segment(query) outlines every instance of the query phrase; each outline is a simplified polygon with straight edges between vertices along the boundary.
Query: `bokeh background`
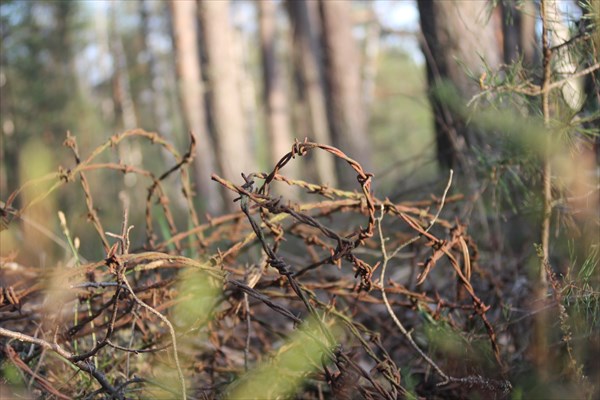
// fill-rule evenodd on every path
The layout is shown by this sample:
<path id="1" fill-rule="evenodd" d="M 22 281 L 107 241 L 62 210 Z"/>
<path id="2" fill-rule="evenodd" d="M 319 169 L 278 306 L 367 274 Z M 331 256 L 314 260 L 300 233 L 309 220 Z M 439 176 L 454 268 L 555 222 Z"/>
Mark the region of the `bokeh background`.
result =
<path id="1" fill-rule="evenodd" d="M 564 395 L 580 386 L 577 396 L 593 398 L 593 379 L 598 377 L 600 295 L 598 290 L 599 190 L 598 143 L 600 98 L 598 80 L 598 1 L 562 1 L 257 0 L 218 0 L 38 1 L 2 0 L 0 7 L 0 196 L 3 226 L 0 241 L 3 270 L 19 265 L 43 270 L 64 262 L 71 255 L 57 212 L 64 213 L 82 259 L 102 259 L 106 255 L 91 224 L 86 195 L 74 184 L 49 192 L 55 179 L 28 185 L 14 198 L 10 194 L 32 180 L 74 167 L 77 162 L 72 150 L 63 146 L 68 133 L 75 138 L 82 159 L 119 133 L 139 128 L 160 134 L 183 155 L 195 139 L 194 161 L 189 169 L 193 197 L 182 196 L 182 182 L 171 176 L 163 182 L 178 230 L 190 229 L 189 197 L 202 222 L 238 209 L 232 193 L 211 180 L 213 173 L 241 185 L 241 173 L 269 172 L 296 140 L 309 140 L 338 147 L 372 174 L 374 196 L 394 202 L 439 199 L 451 168 L 455 174 L 450 194 L 464 198 L 446 206 L 444 218 L 466 224 L 477 242 L 483 275 L 493 283 L 486 290 L 497 311 L 494 322 L 505 332 L 505 357 L 517 382 L 514 397 Z M 142 232 L 149 184 L 140 174 L 98 168 L 88 174 L 93 206 L 107 230 L 121 231 L 123 193 L 131 200 L 130 222 Z M 359 190 L 355 172 L 324 152 L 314 152 L 285 166 L 285 176 L 347 190 Z M 159 176 L 177 163 L 173 155 L 145 139 L 125 140 L 101 153 L 95 162 L 146 169 Z M 574 350 L 565 350 L 565 332 L 554 307 L 562 302 L 570 313 Z M 549 263 L 562 285 L 550 297 L 548 287 L 544 262 Z M 310 196 L 294 187 L 280 191 L 286 200 L 303 201 Z M 155 229 L 164 241 L 177 232 L 158 217 Z M 532 330 L 541 309 L 551 310 L 554 319 Z M 132 234 L 132 248 L 141 249 L 149 238 Z M 554 389 L 544 386 L 555 373 L 562 378 Z M 331 225 L 357 222 L 331 218 Z M 549 343 L 529 334 L 542 331 Z M 11 220 L 24 205 L 28 211 Z"/>

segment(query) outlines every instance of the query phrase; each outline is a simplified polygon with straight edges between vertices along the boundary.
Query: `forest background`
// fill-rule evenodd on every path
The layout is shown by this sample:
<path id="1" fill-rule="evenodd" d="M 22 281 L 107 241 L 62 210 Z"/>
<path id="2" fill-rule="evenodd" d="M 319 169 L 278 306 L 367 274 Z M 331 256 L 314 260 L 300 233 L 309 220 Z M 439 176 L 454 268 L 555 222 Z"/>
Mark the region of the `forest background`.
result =
<path id="1" fill-rule="evenodd" d="M 387 349 L 399 373 L 375 377 L 375 367 L 358 357 L 374 379 L 355 379 L 362 396 L 476 398 L 490 392 L 500 398 L 593 398 L 598 392 L 600 340 L 598 276 L 599 177 L 598 2 L 554 1 L 197 1 L 1 1 L 0 124 L 1 286 L 0 322 L 30 337 L 52 338 L 52 331 L 18 324 L 24 318 L 23 305 L 31 303 L 32 313 L 42 319 L 38 307 L 51 285 L 36 292 L 24 289 L 55 268 L 89 264 L 81 260 L 108 260 L 116 253 L 105 232 L 121 230 L 121 223 L 134 225 L 130 248 L 201 259 L 217 256 L 220 269 L 249 279 L 242 265 L 274 263 L 256 254 L 229 252 L 245 240 L 242 232 L 255 232 L 255 249 L 265 242 L 239 210 L 246 177 L 259 170 L 267 175 L 290 150 L 295 157 L 280 171 L 289 182 L 273 188 L 274 195 L 310 208 L 314 194 L 351 199 L 369 182 L 375 208 L 420 207 L 421 225 L 384 224 L 367 203 L 357 203 L 350 218 L 341 217 L 346 205 L 313 216 L 328 227 L 349 230 L 369 214 L 364 254 L 373 270 L 363 276 L 363 264 L 344 254 L 362 280 L 383 292 L 371 298 L 381 319 L 354 321 L 371 332 L 395 332 Z M 78 363 L 77 346 L 94 348 L 87 356 L 98 367 L 99 342 L 93 335 L 104 320 L 111 335 L 118 330 L 108 291 L 78 300 L 87 311 L 78 313 L 61 344 L 69 348 L 72 365 L 96 378 L 62 386 L 60 367 L 42 362 L 43 346 L 10 354 L 13 334 L 2 331 L 2 391 L 37 393 L 62 392 L 83 397 L 98 392 L 120 397 L 137 384 L 180 396 L 187 391 L 157 383 L 159 363 L 179 365 L 177 358 L 143 363 L 135 371 L 105 382 Z M 391 274 L 397 306 L 421 340 L 415 341 L 386 314 L 385 282 L 369 275 L 387 260 L 382 229 L 408 247 L 407 225 L 419 235 L 405 262 L 412 272 Z M 452 245 L 477 274 L 433 270 L 430 283 L 428 265 L 435 265 L 437 254 L 461 226 L 468 226 L 470 257 Z M 329 391 L 343 399 L 338 386 L 345 374 L 340 350 L 334 361 L 337 375 L 315 373 L 289 388 L 300 396 Z M 159 293 L 182 305 L 185 289 L 169 287 L 172 274 L 132 276 L 131 303 L 143 307 L 132 293 Z M 225 377 L 212 375 L 210 389 L 188 377 L 189 396 L 236 392 L 221 386 L 248 368 L 249 341 L 242 363 L 230 354 Z M 282 229 L 320 251 L 304 253 L 292 244 L 286 255 L 300 266 L 322 254 L 344 253 L 343 246 L 328 245 L 290 225 Z M 361 299 L 349 276 L 338 282 L 340 293 L 318 286 L 323 309 L 334 306 L 336 296 Z M 158 332 L 142 335 L 144 347 L 177 341 L 150 311 L 146 323 Z M 239 231 L 216 231 L 194 241 L 200 226 L 230 215 Z M 279 244 L 278 231 L 265 218 L 282 210 L 251 197 L 264 211 L 263 222 Z M 213 320 L 193 329 L 224 332 L 228 327 L 211 325 L 231 317 L 218 306 Z M 304 138 L 345 152 L 297 150 Z M 70 174 L 78 165 L 102 172 L 80 177 L 82 192 Z M 491 346 L 480 361 L 474 355 L 488 336 Z M 43 369 L 44 381 L 34 378 L 23 365 Z M 231 294 L 231 309 L 240 314 L 239 297 Z M 435 377 L 455 385 L 445 389 L 432 384 Z M 103 277 L 123 278 L 107 264 Z M 466 348 L 464 359 L 450 350 L 457 344 Z M 255 360 L 277 344 L 263 345 Z M 249 305 L 236 322 L 248 321 Z M 473 288 L 472 305 L 461 304 Z M 131 206 L 124 221 L 123 198 Z M 128 228 L 115 238 L 123 245 Z M 314 228 L 323 228 L 306 219 L 296 218 Z M 163 186 L 147 186 L 149 176 Z M 333 278 L 329 275 L 315 279 L 320 284 Z M 174 324 L 181 340 L 186 330 Z M 212 343 L 227 349 L 226 339 Z M 348 157 L 361 167 L 348 168 Z M 279 325 L 272 331 L 293 331 Z"/>

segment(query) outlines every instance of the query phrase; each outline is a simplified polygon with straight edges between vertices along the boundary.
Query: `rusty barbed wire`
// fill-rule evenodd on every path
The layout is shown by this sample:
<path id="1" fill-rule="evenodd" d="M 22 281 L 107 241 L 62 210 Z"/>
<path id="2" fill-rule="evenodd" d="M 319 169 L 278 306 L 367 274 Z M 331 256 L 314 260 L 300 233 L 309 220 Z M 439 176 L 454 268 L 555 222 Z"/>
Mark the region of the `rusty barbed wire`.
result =
<path id="1" fill-rule="evenodd" d="M 423 237 L 410 245 L 412 265 L 397 264 L 398 271 L 411 268 L 421 273 L 414 280 L 404 281 L 391 274 L 384 286 L 391 306 L 415 330 L 424 323 L 415 317 L 420 312 L 433 320 L 446 323 L 459 333 L 471 329 L 452 315 L 462 315 L 466 321 L 474 314 L 482 320 L 499 364 L 502 352 L 487 314 L 491 308 L 479 298 L 470 271 L 476 259 L 476 245 L 459 222 L 438 218 L 436 233 L 424 230 L 435 217 L 429 209 L 441 203 L 439 198 L 401 203 L 376 199 L 371 190 L 372 175 L 363 170 L 361 165 L 337 148 L 307 141 L 296 142 L 269 173 L 250 172 L 240 186 L 213 174 L 214 180 L 239 196 L 240 211 L 199 220 L 193 207 L 188 168 L 196 145 L 193 139 L 183 156 L 157 134 L 136 129 L 115 135 L 84 158 L 80 154 L 74 137 L 69 134 L 64 144 L 72 150 L 76 164 L 21 187 L 1 207 L 7 224 L 14 224 L 25 211 L 59 188 L 67 186 L 92 171 L 136 174 L 148 181 L 142 236 L 130 228 L 125 214 L 120 235 L 104 233 L 106 224 L 98 213 L 90 221 L 105 250 L 106 258 L 70 268 L 57 268 L 49 275 L 26 265 L 16 269 L 0 268 L 2 287 L 0 299 L 0 351 L 44 393 L 72 398 L 76 389 L 59 385 L 55 378 L 65 371 L 48 369 L 41 354 L 50 350 L 64 356 L 64 360 L 92 377 L 85 388 L 117 398 L 130 398 L 141 389 L 158 388 L 148 365 L 173 365 L 174 355 L 179 355 L 179 378 L 189 395 L 214 397 L 224 393 L 232 375 L 243 375 L 248 363 L 263 360 L 309 315 L 316 316 L 329 344 L 338 344 L 332 349 L 323 349 L 321 371 L 309 376 L 306 394 L 316 398 L 318 391 L 336 394 L 351 380 L 355 392 L 367 398 L 396 398 L 408 392 L 400 368 L 410 363 L 417 370 L 422 367 L 392 334 L 394 326 L 384 312 L 382 296 L 372 289 L 381 285 L 373 275 L 381 261 L 380 242 L 374 236 L 376 208 L 400 224 L 389 248 L 416 234 Z M 358 191 L 350 192 L 283 176 L 286 164 L 313 151 L 324 151 L 345 161 L 357 174 Z M 138 136 L 166 149 L 177 161 L 163 173 L 155 174 L 140 166 L 98 162 L 96 157 L 124 141 Z M 199 293 L 184 293 L 180 286 L 198 273 L 221 288 L 206 321 L 190 329 L 174 316 L 175 309 Z M 50 275 L 72 299 L 60 307 L 60 313 L 68 318 L 49 320 L 44 307 Z M 163 182 L 177 172 L 181 180 L 190 226 L 178 227 L 179 218 L 170 205 L 173 194 Z M 452 384 L 504 393 L 507 386 L 493 378 L 478 377 L 468 370 Z M 318 201 L 295 203 L 270 196 L 270 187 L 277 183 L 299 187 Z M 50 189 L 17 210 L 11 206 L 25 188 L 42 182 L 51 183 Z M 432 284 L 442 276 L 454 277 L 470 298 L 454 297 L 454 292 Z M 95 210 L 97 199 L 93 198 L 94 179 L 79 179 L 88 214 Z M 245 281 L 251 263 L 261 271 L 258 279 L 250 287 Z M 344 329 L 332 337 L 324 323 L 330 319 L 338 321 Z M 154 232 L 157 215 L 154 206 L 155 202 L 169 229 Z M 189 344 L 202 333 L 207 345 L 200 348 Z M 113 359 L 111 368 L 95 367 L 95 361 Z M 337 225 L 334 219 L 344 213 L 349 226 Z M 144 246 L 131 249 L 128 237 Z M 446 202 L 461 201 L 461 195 L 447 197 Z M 194 259 L 181 254 L 190 250 L 199 255 Z M 36 363 L 44 364 L 43 373 L 34 372 Z M 452 268 L 441 268 L 441 259 L 447 259 Z M 173 396 L 184 389 L 170 389 Z M 258 249 L 267 257 L 256 256 Z M 5 266 L 12 260 L 2 259 Z"/>

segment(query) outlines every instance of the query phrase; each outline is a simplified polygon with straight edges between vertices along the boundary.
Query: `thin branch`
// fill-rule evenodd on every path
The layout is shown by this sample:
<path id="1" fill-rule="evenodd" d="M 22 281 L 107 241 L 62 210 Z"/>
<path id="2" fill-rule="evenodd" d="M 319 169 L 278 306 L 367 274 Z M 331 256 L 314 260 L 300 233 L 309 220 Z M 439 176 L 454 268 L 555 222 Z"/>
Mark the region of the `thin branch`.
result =
<path id="1" fill-rule="evenodd" d="M 4 328 L 0 328 L 0 336 L 4 336 L 24 342 L 36 344 L 41 347 L 53 351 L 74 365 L 81 370 L 91 375 L 101 385 L 103 389 L 113 397 L 120 400 L 124 399 L 123 395 L 109 382 L 105 375 L 96 369 L 91 363 L 84 361 L 72 361 L 75 357 L 75 355 L 62 348 L 58 344 L 49 342 L 45 340 L 33 337 L 19 332 L 15 332 Z"/>
<path id="2" fill-rule="evenodd" d="M 571 74 L 567 77 L 558 81 L 550 82 L 550 77 L 542 82 L 542 86 L 536 85 L 528 81 L 523 84 L 516 86 L 508 86 L 504 85 L 496 86 L 486 86 L 484 91 L 482 91 L 471 98 L 467 104 L 467 108 L 475 102 L 475 101 L 489 93 L 517 93 L 533 97 L 535 96 L 546 95 L 553 90 L 561 87 L 570 81 L 574 79 L 588 75 L 596 70 L 600 69 L 600 63 L 595 63 L 595 64 L 575 73 Z M 546 69 L 544 69 L 544 77 L 546 77 Z"/>
<path id="3" fill-rule="evenodd" d="M 408 331 L 397 317 L 390 304 L 385 291 L 385 272 L 389 260 L 394 257 L 396 253 L 409 244 L 419 239 L 422 235 L 420 234 L 416 236 L 404 243 L 395 250 L 389 257 L 385 245 L 385 241 L 381 224 L 385 214 L 383 204 L 381 207 L 381 216 L 376 219 L 383 258 L 381 274 L 381 290 L 383 301 L 390 316 L 396 325 L 411 345 L 419 354 L 444 380 L 438 385 L 444 385 L 450 382 L 451 378 L 419 347 L 412 337 L 411 332 Z M 433 227 L 439 216 L 444 205 L 446 197 L 452 182 L 453 170 L 450 170 L 449 178 L 440 203 L 440 206 L 434 218 L 430 223 L 425 232 L 427 232 Z"/>
<path id="4" fill-rule="evenodd" d="M 543 163 L 543 210 L 541 232 L 541 242 L 543 257 L 540 263 L 538 275 L 540 285 L 544 288 L 547 286 L 546 272 L 544 266 L 544 260 L 548 260 L 549 250 L 550 221 L 552 212 L 551 173 L 551 168 L 548 151 L 550 140 L 550 133 L 548 135 Z M 540 4 L 540 10 L 542 22 L 543 65 L 543 73 L 542 90 L 540 94 L 542 95 L 542 111 L 544 120 L 544 124 L 546 128 L 550 127 L 549 93 L 552 88 L 551 81 L 551 54 L 549 39 L 546 10 L 547 2 L 542 0 Z"/>
<path id="5" fill-rule="evenodd" d="M 128 291 L 136 302 L 136 303 L 158 317 L 160 319 L 166 324 L 169 330 L 171 336 L 172 344 L 174 355 L 174 359 L 176 366 L 179 380 L 181 388 L 181 395 L 183 400 L 187 399 L 186 398 L 186 390 L 185 379 L 181 367 L 179 360 L 177 346 L 176 336 L 175 331 L 170 321 L 164 316 L 159 312 L 138 298 L 127 279 L 126 275 L 121 270 L 120 276 L 121 280 L 127 287 Z"/>

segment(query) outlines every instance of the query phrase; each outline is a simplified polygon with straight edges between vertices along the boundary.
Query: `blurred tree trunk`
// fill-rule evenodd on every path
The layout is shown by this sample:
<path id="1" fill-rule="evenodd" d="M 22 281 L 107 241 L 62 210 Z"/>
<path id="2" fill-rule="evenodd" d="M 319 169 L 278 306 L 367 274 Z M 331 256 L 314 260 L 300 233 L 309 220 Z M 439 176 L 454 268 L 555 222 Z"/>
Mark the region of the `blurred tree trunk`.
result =
<path id="1" fill-rule="evenodd" d="M 174 129 L 176 110 L 181 109 L 181 104 L 171 108 L 170 96 L 178 92 L 176 78 L 176 64 L 172 57 L 161 57 L 161 53 L 151 35 L 161 34 L 173 38 L 173 31 L 169 22 L 172 18 L 169 2 L 155 2 L 147 0 L 138 0 L 138 9 L 140 20 L 140 50 L 136 57 L 144 65 L 145 86 L 139 93 L 138 103 L 145 103 L 145 113 L 140 122 L 142 128 L 157 132 L 170 142 L 176 144 L 183 141 L 187 142 L 189 138 L 185 134 L 185 129 Z M 184 196 L 183 185 L 179 179 L 172 182 L 174 197 L 177 205 L 182 209 L 187 209 L 187 204 Z M 166 167 L 168 168 L 176 163 L 174 156 L 161 145 L 161 154 Z M 191 177 L 195 179 L 196 173 L 190 172 Z M 179 131 L 179 138 L 173 133 Z M 196 166 L 192 163 L 191 170 Z M 202 201 L 202 206 L 206 202 Z M 213 212 L 219 210 L 209 210 Z"/>
<path id="2" fill-rule="evenodd" d="M 502 23 L 504 63 L 510 64 L 522 58 L 523 65 L 527 67 L 531 67 L 539 63 L 535 48 L 536 42 L 535 26 L 536 18 L 536 11 L 533 1 L 504 0 L 500 3 L 502 14 Z"/>
<path id="3" fill-rule="evenodd" d="M 489 14 L 490 3 L 482 1 L 464 1 L 422 0 L 418 2 L 422 32 L 425 39 L 422 44 L 427 63 L 427 74 L 430 91 L 430 99 L 435 119 L 437 157 L 440 165 L 447 168 L 468 167 L 461 159 L 468 144 L 476 144 L 477 134 L 466 129 L 465 122 L 460 116 L 452 112 L 448 106 L 449 101 L 466 101 L 479 91 L 478 83 L 467 75 L 468 71 L 478 77 L 485 71 L 485 64 L 494 70 L 502 63 L 502 51 L 500 43 L 501 33 L 497 13 Z M 446 98 L 442 101 L 439 89 L 448 82 L 454 87 L 458 98 L 450 99 Z"/>
<path id="4" fill-rule="evenodd" d="M 310 134 L 309 139 L 325 144 L 332 144 L 327 119 L 325 98 L 324 94 L 321 64 L 319 54 L 319 46 L 315 32 L 316 23 L 309 12 L 309 6 L 317 3 L 309 3 L 305 1 L 288 0 L 286 4 L 293 27 L 293 40 L 294 64 L 298 69 L 297 77 L 299 78 L 298 86 L 301 97 L 305 102 L 308 115 L 306 119 L 310 121 Z M 316 172 L 320 181 L 333 187 L 337 186 L 337 180 L 334 161 L 331 156 L 322 152 L 316 152 L 312 154 L 315 161 Z"/>
<path id="5" fill-rule="evenodd" d="M 219 1 L 203 0 L 199 2 L 203 41 L 207 59 L 207 74 L 209 86 L 209 107 L 211 111 L 217 148 L 216 154 L 220 169 L 225 178 L 231 180 L 236 183 L 240 183 L 240 174 L 252 172 L 250 138 L 246 138 L 239 84 L 240 72 L 241 67 L 236 61 L 233 50 L 233 33 L 229 18 L 230 2 L 225 0 Z M 226 196 L 231 200 L 236 196 L 230 191 L 226 191 Z M 234 204 L 230 203 L 227 208 L 232 209 Z"/>
<path id="6" fill-rule="evenodd" d="M 156 51 L 150 39 L 151 29 L 149 25 L 152 14 L 152 7 L 158 3 L 153 3 L 147 0 L 139 0 L 139 9 L 141 33 L 141 51 L 147 63 L 150 83 L 150 89 L 151 95 L 150 100 L 153 113 L 153 119 L 152 129 L 156 129 L 165 137 L 172 142 L 174 142 L 172 127 L 169 116 L 169 110 L 167 94 L 167 80 L 168 70 L 156 55 Z"/>
<path id="7" fill-rule="evenodd" d="M 263 90 L 266 112 L 266 123 L 269 142 L 269 158 L 270 166 L 274 166 L 284 154 L 290 151 L 292 144 L 292 138 L 289 112 L 282 66 L 277 57 L 276 3 L 271 0 L 258 0 L 261 49 L 263 77 Z M 296 177 L 297 163 L 292 161 L 286 166 L 285 175 L 291 177 Z"/>
<path id="8" fill-rule="evenodd" d="M 367 125 L 370 118 L 371 110 L 375 97 L 376 80 L 377 76 L 379 53 L 380 55 L 380 45 L 381 25 L 372 7 L 372 3 L 367 3 L 369 7 L 366 25 L 366 34 L 364 46 L 364 76 L 363 91 L 365 99 L 365 110 Z"/>
<path id="9" fill-rule="evenodd" d="M 14 2 L 6 7 L 3 1 L 0 19 L 0 113 L 0 194 L 1 200 L 7 200 L 9 193 L 26 183 L 53 170 L 60 145 L 68 129 L 77 129 L 74 120 L 81 100 L 76 83 L 74 65 L 75 39 L 81 32 L 77 31 L 76 21 L 79 5 L 72 2 Z M 65 210 L 68 200 L 63 193 L 50 193 L 41 201 L 29 208 L 23 218 L 13 221 L 23 225 L 18 241 L 22 242 L 20 260 L 24 265 L 49 266 L 62 256 L 62 252 L 35 224 L 55 218 L 57 209 Z M 42 184 L 26 187 L 9 207 L 21 207 L 42 195 L 46 189 Z"/>
<path id="10" fill-rule="evenodd" d="M 109 24 L 108 33 L 109 37 L 108 43 L 111 56 L 113 69 L 112 80 L 112 96 L 115 118 L 114 125 L 120 129 L 132 129 L 136 127 L 137 121 L 131 90 L 126 56 L 123 45 L 123 42 L 118 30 L 117 4 L 113 3 L 107 11 Z"/>
<path id="11" fill-rule="evenodd" d="M 117 7 L 123 6 L 118 3 L 111 3 L 110 8 L 109 49 L 112 55 L 113 63 L 112 91 L 115 120 L 115 126 L 125 130 L 129 130 L 138 127 L 138 119 L 135 106 L 127 60 L 127 55 L 124 48 L 123 39 L 118 29 L 118 24 L 119 20 Z M 127 141 L 123 141 L 117 148 L 120 163 L 136 166 L 142 161 L 132 155 L 140 152 L 139 143 Z M 135 184 L 137 177 L 133 174 L 123 174 L 124 185 L 129 187 Z"/>
<path id="12" fill-rule="evenodd" d="M 361 59 L 357 44 L 353 37 L 352 30 L 353 26 L 351 9 L 352 3 L 345 1 L 333 1 L 319 0 L 323 29 L 322 36 L 324 45 L 325 55 L 327 92 L 329 123 L 334 144 L 360 163 L 366 171 L 372 171 L 371 152 L 371 146 L 367 134 L 367 122 L 364 101 L 364 95 L 361 76 Z M 338 160 L 336 164 L 338 176 L 343 187 L 349 189 L 356 186 L 356 174 L 344 161 Z"/>
<path id="13" fill-rule="evenodd" d="M 46 150 L 60 149 L 67 130 L 71 130 L 76 135 L 82 131 L 90 115 L 86 113 L 86 103 L 75 66 L 75 54 L 81 44 L 80 37 L 86 34 L 80 22 L 82 4 L 71 2 L 2 2 L 0 20 L 1 33 L 0 50 L 0 130 L 0 197 L 6 200 L 8 193 L 22 184 L 20 167 L 26 160 L 22 153 L 28 142 L 42 142 Z M 20 195 L 12 206 L 19 207 L 24 199 Z M 79 135 L 79 145 L 86 144 L 86 135 Z M 60 201 L 66 200 L 63 194 L 59 194 Z"/>
<path id="14" fill-rule="evenodd" d="M 582 53 L 586 55 L 581 67 L 585 68 L 590 67 L 600 58 L 600 34 L 597 27 L 600 26 L 600 2 L 596 1 L 589 4 L 589 7 L 580 2 L 578 4 L 582 12 L 582 16 L 579 22 L 581 31 L 592 33 L 591 40 L 587 41 L 583 46 Z M 586 75 L 584 81 L 584 92 L 587 94 L 583 105 L 584 112 L 588 115 L 596 115 L 600 109 L 600 70 L 595 71 Z M 590 121 L 584 126 L 592 132 L 600 132 L 600 118 L 590 118 Z M 600 166 L 600 135 L 595 135 L 593 139 L 596 156 L 596 161 Z"/>
<path id="15" fill-rule="evenodd" d="M 238 75 L 237 89 L 239 93 L 244 131 L 242 136 L 247 138 L 245 142 L 248 146 L 250 156 L 249 163 L 246 168 L 248 172 L 257 170 L 254 155 L 256 154 L 257 138 L 258 110 L 255 78 L 252 70 L 250 58 L 251 58 L 249 49 L 255 45 L 256 37 L 244 33 L 243 29 L 239 29 L 236 27 L 231 30 L 232 36 L 232 43 L 231 52 L 233 64 L 239 66 L 237 70 Z"/>
<path id="16" fill-rule="evenodd" d="M 127 62 L 122 40 L 117 28 L 117 12 L 116 8 L 119 4 L 112 4 L 110 10 L 111 16 L 110 21 L 110 49 L 113 59 L 113 102 L 115 110 L 116 125 L 126 130 L 136 128 L 138 124 L 132 95 Z"/>
<path id="17" fill-rule="evenodd" d="M 576 72 L 581 61 L 567 45 L 553 51 L 553 70 L 556 74 L 555 79 L 560 80 L 566 79 L 566 81 L 561 87 L 562 97 L 571 109 L 576 112 L 580 111 L 586 95 L 583 91 L 584 81 L 583 77 L 574 78 L 573 76 Z M 545 18 L 549 28 L 551 46 L 560 46 L 566 43 L 572 38 L 566 17 L 561 10 L 557 0 L 547 0 L 545 8 L 546 12 Z"/>
<path id="18" fill-rule="evenodd" d="M 184 116 L 188 127 L 197 140 L 196 155 L 194 162 L 194 175 L 199 197 L 205 201 L 206 210 L 212 214 L 220 212 L 222 203 L 219 188 L 210 181 L 211 173 L 216 172 L 216 164 L 213 151 L 214 147 L 207 130 L 204 99 L 204 90 L 202 81 L 200 59 L 198 46 L 197 7 L 196 3 L 192 1 L 171 1 L 171 6 L 173 22 L 173 29 L 177 71 L 179 82 L 179 90 L 184 111 Z"/>

